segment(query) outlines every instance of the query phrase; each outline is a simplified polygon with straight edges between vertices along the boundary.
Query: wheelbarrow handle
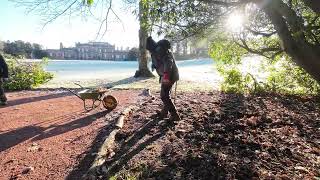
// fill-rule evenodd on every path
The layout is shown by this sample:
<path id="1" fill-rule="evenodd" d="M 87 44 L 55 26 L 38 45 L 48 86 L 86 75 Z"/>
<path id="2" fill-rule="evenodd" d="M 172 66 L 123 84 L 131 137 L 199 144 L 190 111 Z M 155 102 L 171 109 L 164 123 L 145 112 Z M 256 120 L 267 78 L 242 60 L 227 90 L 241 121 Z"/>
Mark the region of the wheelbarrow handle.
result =
<path id="1" fill-rule="evenodd" d="M 84 89 L 84 87 L 78 83 L 74 83 L 74 84 L 79 86 L 80 87 Z"/>
<path id="2" fill-rule="evenodd" d="M 83 100 L 81 97 L 82 96 L 80 96 L 76 93 L 70 89 L 69 88 L 61 87 L 59 88 L 66 90 L 70 92 L 79 98 Z"/>

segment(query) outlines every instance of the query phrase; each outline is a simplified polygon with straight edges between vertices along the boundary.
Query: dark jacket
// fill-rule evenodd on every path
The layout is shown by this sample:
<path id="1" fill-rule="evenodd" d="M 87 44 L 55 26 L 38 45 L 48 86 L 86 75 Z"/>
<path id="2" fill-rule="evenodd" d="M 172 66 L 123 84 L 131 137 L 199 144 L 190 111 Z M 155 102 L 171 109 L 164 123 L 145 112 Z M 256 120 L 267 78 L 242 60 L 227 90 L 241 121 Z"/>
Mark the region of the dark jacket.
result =
<path id="1" fill-rule="evenodd" d="M 2 55 L 0 53 L 0 78 L 8 78 L 8 67 Z"/>
<path id="2" fill-rule="evenodd" d="M 152 58 L 152 62 L 153 66 L 156 70 L 159 76 L 162 77 L 165 72 L 168 73 L 169 77 L 169 80 L 173 83 L 179 80 L 179 73 L 178 68 L 176 64 L 175 59 L 171 51 L 169 50 L 165 50 L 167 51 L 158 55 L 157 52 L 152 54 L 151 56 Z M 156 57 L 158 56 L 159 58 Z"/>
<path id="3" fill-rule="evenodd" d="M 173 83 L 179 80 L 179 75 L 178 68 L 176 64 L 175 59 L 171 51 L 170 52 L 171 46 L 171 45 L 169 41 L 165 39 L 161 40 L 157 43 L 151 38 L 153 37 L 148 37 L 147 40 L 146 45 L 146 49 L 151 53 L 152 63 L 152 67 L 155 68 L 159 76 L 162 77 L 165 72 L 169 74 L 169 80 Z"/>

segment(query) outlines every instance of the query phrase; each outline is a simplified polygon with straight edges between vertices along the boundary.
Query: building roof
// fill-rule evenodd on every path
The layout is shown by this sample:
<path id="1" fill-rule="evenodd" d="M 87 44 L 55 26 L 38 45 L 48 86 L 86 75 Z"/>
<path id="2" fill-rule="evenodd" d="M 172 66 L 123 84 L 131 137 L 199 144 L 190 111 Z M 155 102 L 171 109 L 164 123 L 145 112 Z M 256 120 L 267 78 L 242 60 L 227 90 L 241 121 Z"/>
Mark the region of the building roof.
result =
<path id="1" fill-rule="evenodd" d="M 100 46 L 109 47 L 113 47 L 110 43 L 106 42 L 91 42 L 87 43 L 78 43 L 77 42 L 76 47 L 83 46 Z"/>

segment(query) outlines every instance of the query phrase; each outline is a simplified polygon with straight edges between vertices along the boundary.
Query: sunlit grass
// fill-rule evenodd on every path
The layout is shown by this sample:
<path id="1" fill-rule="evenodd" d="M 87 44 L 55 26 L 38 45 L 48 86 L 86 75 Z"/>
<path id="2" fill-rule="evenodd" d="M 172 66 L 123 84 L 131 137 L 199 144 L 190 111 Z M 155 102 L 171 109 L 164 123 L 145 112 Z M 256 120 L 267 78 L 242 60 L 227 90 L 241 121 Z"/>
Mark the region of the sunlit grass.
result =
<path id="1" fill-rule="evenodd" d="M 77 82 L 80 84 L 84 87 L 90 88 L 97 87 L 109 87 L 111 86 L 113 90 L 130 89 L 149 89 L 154 92 L 159 92 L 160 88 L 159 79 L 157 78 L 142 79 L 138 80 L 132 77 L 133 78 L 128 78 L 114 83 L 112 82 L 107 82 L 103 80 L 92 80 Z M 203 82 L 200 82 L 202 83 L 192 81 L 180 80 L 178 83 L 177 92 L 181 92 L 204 91 L 208 91 L 217 90 L 221 87 L 218 86 L 220 85 Z M 45 89 L 47 88 L 51 89 L 56 89 L 60 87 L 73 88 L 79 88 L 79 86 L 73 83 L 76 81 L 60 81 L 54 82 L 52 81 L 40 87 Z M 173 89 L 175 88 L 174 86 Z"/>
<path id="2" fill-rule="evenodd" d="M 113 89 L 149 89 L 154 92 L 158 92 L 160 91 L 160 87 L 161 85 L 159 83 L 158 78 L 151 78 L 149 79 L 143 80 L 130 83 L 126 84 L 121 84 L 113 87 Z M 190 81 L 186 81 L 180 80 L 182 81 L 178 81 L 177 92 L 183 92 L 202 91 L 210 91 L 219 89 L 219 87 L 216 87 L 209 83 L 199 83 Z M 175 87 L 174 85 L 173 90 L 174 92 Z"/>

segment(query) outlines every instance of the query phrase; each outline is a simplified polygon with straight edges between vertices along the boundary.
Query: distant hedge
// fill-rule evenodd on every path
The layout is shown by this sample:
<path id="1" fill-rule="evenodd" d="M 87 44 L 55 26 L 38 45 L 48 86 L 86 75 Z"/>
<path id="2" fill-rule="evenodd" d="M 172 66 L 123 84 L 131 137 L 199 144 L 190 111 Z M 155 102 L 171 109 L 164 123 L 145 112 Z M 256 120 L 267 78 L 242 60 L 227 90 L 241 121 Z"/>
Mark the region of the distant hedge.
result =
<path id="1" fill-rule="evenodd" d="M 21 90 L 30 89 L 38 86 L 42 84 L 47 82 L 53 78 L 53 74 L 50 73 L 45 71 L 44 68 L 48 61 L 48 59 L 44 59 L 40 62 L 28 62 L 21 60 L 15 58 L 11 56 L 5 55 L 5 58 L 8 65 L 9 71 L 9 81 L 3 85 L 6 90 Z"/>

